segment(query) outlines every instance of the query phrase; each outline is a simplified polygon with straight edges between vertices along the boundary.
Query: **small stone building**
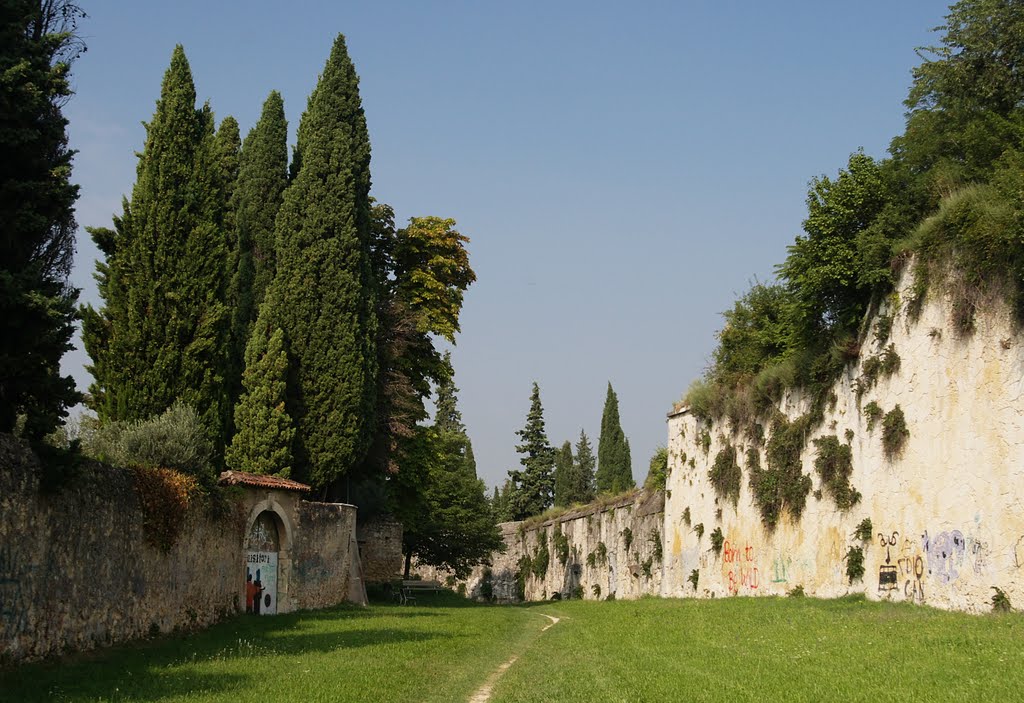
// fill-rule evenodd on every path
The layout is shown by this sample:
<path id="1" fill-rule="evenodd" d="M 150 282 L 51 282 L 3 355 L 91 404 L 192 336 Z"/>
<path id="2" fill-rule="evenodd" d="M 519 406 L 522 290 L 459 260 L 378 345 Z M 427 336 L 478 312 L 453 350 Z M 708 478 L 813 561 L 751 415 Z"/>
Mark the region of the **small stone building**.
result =
<path id="1" fill-rule="evenodd" d="M 221 473 L 220 484 L 244 488 L 243 505 L 246 514 L 243 549 L 244 562 L 239 565 L 240 603 L 244 603 L 246 612 L 257 614 L 287 613 L 299 609 L 327 607 L 346 600 L 366 604 L 366 598 L 358 547 L 355 537 L 356 507 L 347 504 L 314 502 L 301 499 L 311 490 L 307 485 L 287 479 L 235 471 Z"/>

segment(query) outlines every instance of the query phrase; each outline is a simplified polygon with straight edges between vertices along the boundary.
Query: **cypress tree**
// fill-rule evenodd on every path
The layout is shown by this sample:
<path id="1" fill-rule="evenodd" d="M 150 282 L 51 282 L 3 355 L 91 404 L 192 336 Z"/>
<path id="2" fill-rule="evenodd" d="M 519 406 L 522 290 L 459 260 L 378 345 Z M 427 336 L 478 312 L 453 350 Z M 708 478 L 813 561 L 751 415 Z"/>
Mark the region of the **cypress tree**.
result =
<path id="1" fill-rule="evenodd" d="M 80 398 L 72 378 L 60 376 L 59 360 L 70 349 L 78 291 L 67 283 L 74 250 L 74 207 L 79 188 L 69 182 L 73 152 L 69 149 L 62 105 L 71 92 L 68 78 L 71 63 L 84 48 L 75 36 L 75 22 L 84 14 L 71 2 L 8 1 L 0 5 L 0 232 L 0 432 L 12 432 L 19 416 L 25 417 L 25 435 L 35 440 L 48 433 Z"/>
<path id="2" fill-rule="evenodd" d="M 607 493 L 616 493 L 631 488 L 635 485 L 632 475 L 629 445 L 620 424 L 617 396 L 609 383 L 603 412 L 598 450 L 598 461 L 596 480 L 598 490 Z"/>
<path id="3" fill-rule="evenodd" d="M 260 119 L 245 138 L 239 159 L 237 180 L 231 201 L 235 235 L 231 249 L 231 301 L 233 306 L 232 335 L 232 362 L 238 377 L 243 366 L 247 340 L 275 271 L 276 253 L 274 225 L 287 183 L 287 126 L 282 98 L 277 91 L 272 91 L 264 103 Z"/>
<path id="4" fill-rule="evenodd" d="M 452 432 L 465 432 L 465 427 L 462 422 L 461 414 L 457 407 L 457 394 L 459 390 L 454 384 L 453 376 L 451 372 L 451 361 L 450 352 L 445 352 L 443 359 L 443 367 L 448 371 L 438 384 L 436 391 L 435 410 L 435 426 L 439 431 Z"/>
<path id="5" fill-rule="evenodd" d="M 577 481 L 575 475 L 575 464 L 572 451 L 572 444 L 566 440 L 555 456 L 554 481 L 554 505 L 561 507 L 571 505 L 575 498 L 573 490 Z"/>
<path id="6" fill-rule="evenodd" d="M 573 475 L 576 483 L 571 488 L 571 502 L 587 503 L 593 500 L 595 496 L 595 458 L 588 437 L 581 428 L 580 437 L 576 446 L 576 467 Z"/>
<path id="7" fill-rule="evenodd" d="M 246 369 L 243 379 L 245 391 L 235 411 L 234 419 L 236 431 L 225 457 L 227 468 L 259 474 L 274 474 L 285 477 L 290 475 L 292 460 L 291 447 L 295 432 L 285 406 L 288 362 L 283 333 L 278 327 L 271 332 L 264 316 L 257 324 L 246 348 Z"/>
<path id="8" fill-rule="evenodd" d="M 282 329 L 289 344 L 291 371 L 288 387 L 289 411 L 296 426 L 295 466 L 300 476 L 332 496 L 342 495 L 341 478 L 359 464 L 367 453 L 374 430 L 377 371 L 376 334 L 376 288 L 370 263 L 370 145 L 354 67 L 349 57 L 343 37 L 339 35 L 299 126 L 293 169 L 295 177 L 287 189 L 276 221 L 277 269 L 272 288 L 277 292 L 272 312 L 272 324 Z"/>
<path id="9" fill-rule="evenodd" d="M 545 425 L 538 384 L 534 382 L 531 397 L 531 405 L 524 428 L 516 432 L 523 442 L 515 448 L 522 456 L 520 462 L 524 469 L 510 472 L 512 487 L 509 497 L 508 509 L 513 519 L 520 520 L 539 514 L 552 505 L 553 487 L 552 467 L 554 460 L 554 449 L 549 445 L 545 431 Z"/>
<path id="10" fill-rule="evenodd" d="M 115 228 L 90 230 L 106 261 L 98 266 L 99 289 L 105 303 L 102 310 L 84 309 L 83 341 L 93 362 L 91 369 L 95 379 L 90 403 L 102 419 L 135 420 L 158 415 L 178 399 L 196 408 L 216 446 L 222 448 L 230 407 L 227 391 L 227 347 L 229 315 L 225 300 L 226 248 L 224 206 L 230 177 L 224 166 L 231 139 L 229 124 L 220 141 L 215 136 L 210 107 L 195 108 L 196 94 L 189 65 L 181 45 L 175 48 L 153 119 L 148 123 L 146 143 L 139 160 L 131 202 L 124 202 L 124 214 L 114 220 Z"/>

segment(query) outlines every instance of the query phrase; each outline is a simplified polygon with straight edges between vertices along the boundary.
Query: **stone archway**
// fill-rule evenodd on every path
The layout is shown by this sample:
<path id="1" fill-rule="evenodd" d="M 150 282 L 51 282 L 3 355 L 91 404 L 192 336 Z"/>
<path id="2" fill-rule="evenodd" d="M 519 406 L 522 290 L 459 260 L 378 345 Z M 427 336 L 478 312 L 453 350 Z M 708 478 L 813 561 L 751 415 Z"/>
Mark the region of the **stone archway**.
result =
<path id="1" fill-rule="evenodd" d="M 276 614 L 292 610 L 289 588 L 291 564 L 292 530 L 283 510 L 274 501 L 266 500 L 256 505 L 250 513 L 245 534 L 245 594 L 246 612 L 261 615 Z"/>

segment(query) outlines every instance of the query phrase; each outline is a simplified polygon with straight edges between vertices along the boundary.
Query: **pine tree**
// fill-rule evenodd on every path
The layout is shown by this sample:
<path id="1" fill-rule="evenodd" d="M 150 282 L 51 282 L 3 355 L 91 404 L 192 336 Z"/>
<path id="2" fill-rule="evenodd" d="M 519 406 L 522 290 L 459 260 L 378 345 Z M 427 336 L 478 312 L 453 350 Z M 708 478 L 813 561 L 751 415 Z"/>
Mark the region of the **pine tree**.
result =
<path id="1" fill-rule="evenodd" d="M 577 482 L 575 475 L 576 468 L 573 456 L 571 444 L 567 439 L 555 456 L 554 481 L 554 505 L 560 507 L 571 505 L 574 500 L 573 489 Z"/>
<path id="2" fill-rule="evenodd" d="M 137 167 L 137 179 L 130 202 L 124 202 L 124 214 L 114 220 L 115 230 L 101 228 L 90 231 L 107 261 L 98 265 L 98 283 L 104 306 L 100 311 L 84 309 L 83 340 L 93 363 L 90 369 L 95 377 L 90 403 L 102 419 L 137 420 L 159 414 L 178 399 L 196 408 L 217 448 L 223 448 L 231 409 L 228 393 L 227 347 L 229 315 L 225 301 L 227 256 L 224 209 L 230 177 L 224 166 L 230 140 L 230 124 L 219 141 L 214 134 L 213 117 L 208 105 L 196 110 L 196 95 L 190 68 L 182 47 L 177 46 L 165 75 L 154 118 L 147 125 L 147 139 Z"/>
<path id="3" fill-rule="evenodd" d="M 509 498 L 509 510 L 514 520 L 521 520 L 544 511 L 552 504 L 553 483 L 552 468 L 554 460 L 554 449 L 549 445 L 545 432 L 545 425 L 538 384 L 534 382 L 531 397 L 531 406 L 524 428 L 516 432 L 523 442 L 516 447 L 516 451 L 523 455 L 520 461 L 524 469 L 510 472 L 513 488 Z"/>
<path id="4" fill-rule="evenodd" d="M 241 150 L 238 167 L 238 177 L 231 201 L 235 235 L 231 252 L 231 301 L 233 306 L 232 339 L 233 364 L 238 377 L 244 364 L 244 354 L 249 335 L 275 271 L 276 253 L 274 225 L 287 183 L 287 123 L 285 119 L 283 100 L 277 91 L 272 91 L 265 101 L 260 119 L 246 137 Z"/>
<path id="5" fill-rule="evenodd" d="M 84 48 L 75 34 L 77 20 L 84 14 L 71 2 L 6 1 L 0 8 L 0 232 L 0 432 L 12 432 L 19 416 L 25 417 L 25 435 L 35 440 L 48 433 L 80 398 L 72 378 L 60 376 L 60 358 L 71 346 L 78 291 L 67 282 L 74 251 L 74 207 L 79 188 L 70 183 L 72 157 L 61 107 L 71 92 L 69 81 L 70 64 Z"/>
<path id="6" fill-rule="evenodd" d="M 581 428 L 580 437 L 576 446 L 576 467 L 574 473 L 575 483 L 571 489 L 571 502 L 588 503 L 595 499 L 595 458 L 588 437 Z"/>
<path id="7" fill-rule="evenodd" d="M 597 490 L 606 493 L 617 493 L 635 486 L 632 475 L 629 445 L 620 424 L 617 396 L 609 382 L 602 419 L 598 450 L 598 465 L 596 475 Z"/>
<path id="8" fill-rule="evenodd" d="M 295 431 L 286 409 L 286 387 L 289 367 L 283 332 L 278 328 L 271 332 L 265 318 L 261 318 L 254 329 L 246 349 L 246 369 L 243 379 L 245 391 L 235 411 L 234 421 L 236 432 L 226 453 L 225 461 L 229 469 L 260 474 L 274 474 L 284 477 L 290 476 L 292 463 L 292 447 Z"/>
<path id="9" fill-rule="evenodd" d="M 358 89 L 358 79 L 340 34 L 300 122 L 293 166 L 294 178 L 286 190 L 276 222 L 277 272 L 271 287 L 277 292 L 271 323 L 284 331 L 289 347 L 292 374 L 288 384 L 289 410 L 296 427 L 295 466 L 300 476 L 333 497 L 342 495 L 340 479 L 365 458 L 374 430 L 378 362 L 377 351 L 376 285 L 370 261 L 370 143 Z"/>

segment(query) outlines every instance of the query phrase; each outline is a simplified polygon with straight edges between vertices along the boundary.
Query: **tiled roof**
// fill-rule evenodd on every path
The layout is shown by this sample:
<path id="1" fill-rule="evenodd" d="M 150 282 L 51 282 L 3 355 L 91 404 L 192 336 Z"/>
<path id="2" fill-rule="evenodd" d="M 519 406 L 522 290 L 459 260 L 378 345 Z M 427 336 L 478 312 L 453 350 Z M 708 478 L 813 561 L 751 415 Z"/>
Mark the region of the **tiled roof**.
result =
<path id="1" fill-rule="evenodd" d="M 242 485 L 254 487 L 305 492 L 311 491 L 311 487 L 305 484 L 275 476 L 261 475 L 237 471 L 226 471 L 221 473 L 219 482 L 224 485 Z"/>

